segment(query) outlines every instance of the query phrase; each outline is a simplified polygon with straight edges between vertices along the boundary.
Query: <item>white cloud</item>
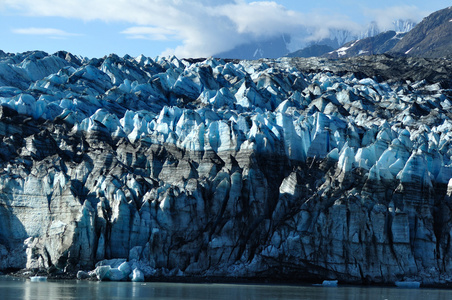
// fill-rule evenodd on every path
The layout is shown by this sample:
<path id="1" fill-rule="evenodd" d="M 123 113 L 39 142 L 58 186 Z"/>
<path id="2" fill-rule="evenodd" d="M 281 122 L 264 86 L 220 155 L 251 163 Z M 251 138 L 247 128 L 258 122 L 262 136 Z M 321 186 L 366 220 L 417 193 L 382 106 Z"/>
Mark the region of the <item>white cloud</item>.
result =
<path id="1" fill-rule="evenodd" d="M 282 34 L 304 25 L 303 14 L 288 10 L 283 6 L 271 1 L 263 1 L 261 2 L 253 2 L 249 3 L 243 2 L 237 2 L 229 4 L 209 10 L 209 13 L 214 16 L 216 15 L 227 18 L 235 27 L 238 34 L 252 34 L 256 36 L 261 36 L 265 35 L 272 36 L 276 34 Z"/>
<path id="2" fill-rule="evenodd" d="M 28 35 L 39 35 L 53 37 L 59 38 L 66 37 L 74 36 L 78 36 L 81 34 L 71 33 L 59 29 L 51 28 L 28 27 L 30 28 L 18 28 L 12 29 L 12 32 L 17 34 Z"/>
<path id="3" fill-rule="evenodd" d="M 34 16 L 55 16 L 82 20 L 86 21 L 99 20 L 106 22 L 126 22 L 130 27 L 120 32 L 129 38 L 157 40 L 181 40 L 181 45 L 175 49 L 170 49 L 163 54 L 175 54 L 181 57 L 207 56 L 232 49 L 236 46 L 249 41 L 273 37 L 284 33 L 292 35 L 292 43 L 299 44 L 311 40 L 326 38 L 332 30 L 343 29 L 357 31 L 361 30 L 361 25 L 351 21 L 344 15 L 335 15 L 331 16 L 297 12 L 289 10 L 273 1 L 262 1 L 250 2 L 243 0 L 138 0 L 132 1 L 120 0 L 0 0 L 0 8 L 10 8 L 23 14 Z M 379 18 L 382 24 L 386 22 L 382 17 L 385 13 L 376 11 L 368 11 Z"/>
<path id="4" fill-rule="evenodd" d="M 124 34 L 129 38 L 134 39 L 156 40 L 163 41 L 173 39 L 178 34 L 174 31 L 169 29 L 154 27 L 150 27 L 141 26 L 137 27 L 131 27 L 124 30 L 119 33 Z"/>
<path id="5" fill-rule="evenodd" d="M 421 21 L 423 17 L 427 16 L 428 12 L 421 10 L 415 6 L 411 5 L 404 5 L 402 6 L 398 6 L 388 7 L 384 9 L 366 9 L 365 14 L 375 21 L 381 30 L 386 30 L 393 29 L 393 22 L 398 19 L 411 20 L 417 22 Z"/>

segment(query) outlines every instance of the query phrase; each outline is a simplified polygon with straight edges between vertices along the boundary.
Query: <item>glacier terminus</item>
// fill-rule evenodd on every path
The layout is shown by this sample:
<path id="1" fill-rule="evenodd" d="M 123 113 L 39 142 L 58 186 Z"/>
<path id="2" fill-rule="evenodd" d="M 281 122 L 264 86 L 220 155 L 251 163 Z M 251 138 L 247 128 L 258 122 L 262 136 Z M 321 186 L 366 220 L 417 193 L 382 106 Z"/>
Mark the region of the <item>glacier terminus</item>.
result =
<path id="1" fill-rule="evenodd" d="M 86 59 L 61 51 L 53 54 L 37 51 L 14 54 L 0 52 L 0 270 L 44 270 L 50 274 L 78 274 L 82 277 L 116 280 L 135 279 L 164 276 L 296 279 L 302 281 L 336 280 L 348 283 L 391 283 L 408 280 L 429 284 L 450 284 L 452 280 L 452 89 L 452 64 L 451 60 L 395 57 L 384 55 L 335 60 L 319 58 L 286 58 L 249 61 L 244 60 L 155 58 L 111 55 L 95 59 Z"/>

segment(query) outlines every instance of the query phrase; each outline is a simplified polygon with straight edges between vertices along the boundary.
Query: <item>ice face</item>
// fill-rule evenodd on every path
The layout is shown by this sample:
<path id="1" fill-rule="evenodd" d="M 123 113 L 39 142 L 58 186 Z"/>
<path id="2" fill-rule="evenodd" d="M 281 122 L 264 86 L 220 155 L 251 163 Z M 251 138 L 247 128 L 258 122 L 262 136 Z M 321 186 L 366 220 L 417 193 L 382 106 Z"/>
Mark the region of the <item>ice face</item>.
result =
<path id="1" fill-rule="evenodd" d="M 181 60 L 174 57 L 138 58 L 112 56 L 89 60 L 39 53 L 0 57 L 0 108 L 1 162 L 0 182 L 5 206 L 14 206 L 12 212 L 0 209 L 0 243 L 9 234 L 18 242 L 28 238 L 26 264 L 31 268 L 43 263 L 76 261 L 85 266 L 108 257 L 136 259 L 164 274 L 204 274 L 232 270 L 250 274 L 266 264 L 261 262 L 270 256 L 282 260 L 293 257 L 317 266 L 317 254 L 339 274 L 353 273 L 354 278 L 361 277 L 359 265 L 372 279 L 385 274 L 418 274 L 417 266 L 436 266 L 431 257 L 412 250 L 442 247 L 448 243 L 437 242 L 439 225 L 433 226 L 431 212 L 442 211 L 427 205 L 443 201 L 452 173 L 452 123 L 449 112 L 450 95 L 437 84 L 385 80 L 336 70 L 337 66 L 318 59 L 263 61 Z M 95 273 L 102 279 L 121 280 L 126 272 L 134 280 L 141 280 L 142 274 L 132 266 L 123 273 L 119 266 L 99 267 Z M 362 253 L 374 253 L 365 245 L 374 245 L 375 240 L 385 256 L 369 255 L 369 260 L 379 263 L 373 269 Z M 442 186 L 443 198 L 432 201 L 436 186 Z M 16 264 L 23 264 L 23 258 L 17 256 Z M 357 261 L 345 261 L 345 257 L 356 257 Z M 445 235 L 451 230 L 445 220 Z"/>

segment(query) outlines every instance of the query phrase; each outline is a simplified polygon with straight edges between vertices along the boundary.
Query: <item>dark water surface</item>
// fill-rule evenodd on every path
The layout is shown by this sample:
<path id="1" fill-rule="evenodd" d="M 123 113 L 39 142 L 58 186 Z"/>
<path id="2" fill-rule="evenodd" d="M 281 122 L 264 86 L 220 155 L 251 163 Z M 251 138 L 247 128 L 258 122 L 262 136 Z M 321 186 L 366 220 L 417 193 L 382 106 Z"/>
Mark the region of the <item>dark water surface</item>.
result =
<path id="1" fill-rule="evenodd" d="M 329 287 L 286 285 L 262 285 L 240 284 L 200 284 L 178 283 L 154 283 L 150 282 L 142 283 L 118 282 L 59 281 L 33 282 L 29 280 L 0 276 L 0 300 L 19 299 L 53 299 L 164 299 L 168 300 L 179 299 L 254 299 L 258 300 L 267 299 L 364 299 L 372 300 L 397 299 L 429 300 L 440 299 L 452 299 L 452 290 L 440 289 L 408 289 L 385 287 L 369 287 L 349 286 Z"/>

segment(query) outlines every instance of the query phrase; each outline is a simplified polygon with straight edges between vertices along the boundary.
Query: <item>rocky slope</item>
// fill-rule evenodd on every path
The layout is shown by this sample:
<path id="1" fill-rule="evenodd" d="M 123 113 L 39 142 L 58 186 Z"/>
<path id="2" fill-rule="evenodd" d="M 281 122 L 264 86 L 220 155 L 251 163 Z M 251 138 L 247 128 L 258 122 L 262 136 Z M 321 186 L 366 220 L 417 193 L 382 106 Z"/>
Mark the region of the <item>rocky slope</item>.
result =
<path id="1" fill-rule="evenodd" d="M 406 33 L 398 33 L 394 31 L 388 31 L 379 34 L 375 36 L 349 42 L 345 44 L 341 47 L 335 50 L 321 55 L 323 57 L 332 59 L 353 57 L 363 55 L 372 55 L 383 54 L 393 49 L 396 44 L 401 40 Z"/>
<path id="2" fill-rule="evenodd" d="M 451 215 L 452 178 L 451 155 L 451 85 L 452 65 L 450 61 L 395 58 L 380 56 L 334 61 L 322 59 L 285 59 L 256 61 L 180 60 L 174 58 L 120 57 L 113 55 L 99 59 L 86 60 L 61 51 L 51 56 L 40 51 L 14 55 L 0 52 L 0 268 L 46 268 L 50 271 L 90 270 L 105 259 L 126 259 L 139 267 L 148 276 L 206 276 L 287 278 L 305 280 L 338 279 L 345 282 L 387 283 L 411 278 L 427 283 L 447 283 L 452 280 Z"/>
<path id="3" fill-rule="evenodd" d="M 323 45 L 315 44 L 310 46 L 309 46 L 300 50 L 285 55 L 285 57 L 301 57 L 305 58 L 314 57 L 318 57 L 333 51 L 336 49 L 327 45 Z"/>
<path id="4" fill-rule="evenodd" d="M 452 6 L 433 13 L 427 17 L 405 36 L 390 52 L 393 53 L 404 54 L 410 56 L 437 58 L 446 57 L 452 57 Z"/>
<path id="5" fill-rule="evenodd" d="M 350 40 L 333 51 L 317 52 L 318 54 L 311 55 L 311 49 L 308 48 L 286 55 L 292 57 L 320 56 L 327 58 L 332 59 L 383 54 L 387 54 L 393 56 L 402 56 L 432 58 L 437 58 L 452 57 L 452 6 L 433 13 L 425 18 L 422 22 L 416 25 L 411 22 L 404 22 L 400 21 L 394 23 L 395 30 L 380 32 L 370 27 L 369 34 L 357 39 Z"/>

